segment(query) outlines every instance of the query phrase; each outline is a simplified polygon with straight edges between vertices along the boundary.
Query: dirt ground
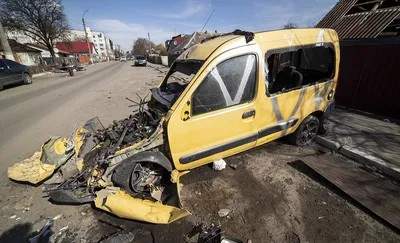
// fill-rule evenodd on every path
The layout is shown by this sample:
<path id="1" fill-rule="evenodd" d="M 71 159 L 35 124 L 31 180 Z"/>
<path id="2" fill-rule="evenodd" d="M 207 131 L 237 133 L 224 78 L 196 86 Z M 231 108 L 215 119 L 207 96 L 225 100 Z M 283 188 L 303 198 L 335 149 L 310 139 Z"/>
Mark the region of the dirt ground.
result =
<path id="1" fill-rule="evenodd" d="M 228 167 L 221 171 L 215 171 L 208 165 L 195 169 L 180 179 L 183 186 L 181 193 L 183 206 L 190 211 L 191 215 L 168 225 L 155 225 L 141 222 L 125 220 L 96 209 L 91 204 L 77 205 L 59 205 L 49 201 L 41 191 L 42 185 L 34 186 L 10 181 L 3 172 L 0 182 L 0 212 L 0 242 L 25 242 L 49 222 L 53 222 L 49 228 L 51 232 L 46 236 L 54 242 L 97 242 L 113 232 L 130 231 L 136 236 L 134 242 L 196 242 L 194 237 L 190 237 L 200 224 L 208 225 L 212 223 L 221 227 L 223 234 L 255 242 L 400 242 L 399 232 L 352 200 L 301 162 L 301 157 L 319 154 L 327 151 L 316 145 L 305 148 L 294 147 L 282 139 L 225 159 Z M 82 108 L 82 102 L 95 106 L 105 125 L 127 113 L 125 95 L 138 91 L 142 94 L 157 82 L 161 73 L 150 67 L 135 69 L 122 63 L 121 74 L 113 74 L 113 83 L 102 82 L 88 90 L 91 94 L 87 96 L 83 93 L 75 106 L 70 103 L 71 121 L 66 121 L 63 127 L 58 127 L 63 135 L 69 134 L 78 120 L 85 120 L 89 116 L 93 115 L 89 108 Z M 217 212 L 222 209 L 228 209 L 229 215 L 220 218 Z M 11 164 L 3 163 L 2 172 Z M 34 142 L 29 142 L 26 148 L 33 148 Z M 33 149 L 28 149 L 24 154 L 33 153 Z M 107 111 L 99 112 L 100 107 L 105 107 Z M 1 155 L 7 153 L 3 145 Z"/>

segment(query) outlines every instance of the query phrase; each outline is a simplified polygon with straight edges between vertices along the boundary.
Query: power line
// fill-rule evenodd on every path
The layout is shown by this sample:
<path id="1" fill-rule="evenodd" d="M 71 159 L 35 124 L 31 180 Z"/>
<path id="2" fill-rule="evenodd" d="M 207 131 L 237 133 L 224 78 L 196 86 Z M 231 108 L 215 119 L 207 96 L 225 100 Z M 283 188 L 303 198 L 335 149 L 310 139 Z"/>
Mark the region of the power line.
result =
<path id="1" fill-rule="evenodd" d="M 255 1 L 257 2 L 252 1 L 248 2 L 240 1 L 228 1 L 212 0 L 193 0 L 191 1 L 208 2 L 213 3 L 230 4 L 238 4 L 249 5 L 253 3 L 254 4 L 261 4 L 265 5 L 267 3 L 263 2 L 259 2 Z"/>
<path id="2" fill-rule="evenodd" d="M 67 16 L 67 17 L 69 20 L 74 22 L 80 24 L 80 22 L 72 19 L 73 18 L 71 18 Z"/>

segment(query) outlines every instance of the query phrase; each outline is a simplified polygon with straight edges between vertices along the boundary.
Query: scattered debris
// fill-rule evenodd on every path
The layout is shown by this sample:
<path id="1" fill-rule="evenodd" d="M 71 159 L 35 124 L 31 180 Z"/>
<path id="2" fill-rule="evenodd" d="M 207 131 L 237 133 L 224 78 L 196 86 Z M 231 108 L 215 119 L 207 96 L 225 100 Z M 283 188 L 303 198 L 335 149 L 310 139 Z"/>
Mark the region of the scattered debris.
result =
<path id="1" fill-rule="evenodd" d="M 82 217 L 83 216 L 86 216 L 86 213 L 85 212 L 81 212 Z"/>
<path id="2" fill-rule="evenodd" d="M 319 217 L 317 218 L 319 219 L 323 219 L 325 217 L 321 216 Z"/>
<path id="3" fill-rule="evenodd" d="M 322 202 L 323 205 L 327 205 L 327 203 L 326 202 Z"/>
<path id="4" fill-rule="evenodd" d="M 62 214 L 60 214 L 56 216 L 52 219 L 54 220 L 57 220 L 61 218 L 62 216 Z"/>
<path id="5" fill-rule="evenodd" d="M 46 224 L 40 231 L 37 235 L 29 239 L 29 242 L 31 243 L 35 243 L 39 242 L 40 238 L 45 236 L 50 233 L 51 233 L 51 228 L 53 224 L 53 221 L 48 221 Z"/>
<path id="6" fill-rule="evenodd" d="M 224 217 L 228 215 L 231 211 L 230 209 L 221 209 L 218 211 L 218 215 L 221 217 Z"/>
<path id="7" fill-rule="evenodd" d="M 238 166 L 239 165 L 233 164 L 228 165 L 234 170 L 236 170 Z"/>
<path id="8" fill-rule="evenodd" d="M 111 235 L 105 239 L 100 241 L 100 243 L 131 243 L 134 239 L 135 238 L 133 234 L 130 232 L 118 232 Z"/>
<path id="9" fill-rule="evenodd" d="M 20 220 L 22 218 L 19 217 L 15 219 L 17 220 L 16 221 Z"/>
<path id="10" fill-rule="evenodd" d="M 212 224 L 210 226 L 205 228 L 200 234 L 199 236 L 198 243 L 219 243 L 221 242 L 222 232 L 220 228 L 215 226 L 216 225 Z"/>
<path id="11" fill-rule="evenodd" d="M 217 171 L 220 171 L 226 168 L 226 162 L 222 159 L 220 159 L 213 162 L 213 169 Z"/>
<path id="12" fill-rule="evenodd" d="M 68 229 L 68 225 L 64 227 L 59 230 L 59 231 L 63 231 L 67 229 Z"/>
<path id="13" fill-rule="evenodd" d="M 10 219 L 12 219 L 16 218 L 16 215 L 12 215 L 11 217 L 10 215 Z"/>

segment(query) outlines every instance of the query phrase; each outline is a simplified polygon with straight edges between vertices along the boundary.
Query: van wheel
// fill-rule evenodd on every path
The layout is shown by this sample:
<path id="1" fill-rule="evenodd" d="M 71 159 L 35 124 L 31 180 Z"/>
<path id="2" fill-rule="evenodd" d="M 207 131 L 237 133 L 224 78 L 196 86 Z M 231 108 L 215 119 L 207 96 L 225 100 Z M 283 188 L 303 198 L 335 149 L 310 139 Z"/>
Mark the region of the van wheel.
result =
<path id="1" fill-rule="evenodd" d="M 32 84 L 32 78 L 28 73 L 24 73 L 23 76 L 23 80 L 24 84 Z"/>
<path id="2" fill-rule="evenodd" d="M 0 91 L 3 90 L 3 85 L 1 81 L 0 82 Z"/>
<path id="3" fill-rule="evenodd" d="M 288 136 L 289 141 L 294 144 L 298 146 L 304 146 L 310 144 L 314 139 L 319 129 L 319 125 L 320 123 L 318 118 L 312 115 L 311 115 L 304 119 L 303 121 L 300 125 L 296 130 L 295 132 L 289 135 Z"/>

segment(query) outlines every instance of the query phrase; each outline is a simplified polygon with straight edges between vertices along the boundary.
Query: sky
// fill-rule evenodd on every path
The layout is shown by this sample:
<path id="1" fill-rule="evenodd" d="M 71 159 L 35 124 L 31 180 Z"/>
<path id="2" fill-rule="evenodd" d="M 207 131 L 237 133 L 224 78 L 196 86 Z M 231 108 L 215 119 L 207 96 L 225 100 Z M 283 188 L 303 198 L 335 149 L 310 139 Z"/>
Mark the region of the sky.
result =
<path id="1" fill-rule="evenodd" d="M 148 32 L 152 41 L 157 44 L 161 43 L 177 34 L 191 34 L 195 31 L 200 31 L 210 15 L 215 10 L 204 30 L 223 32 L 230 32 L 236 29 L 251 31 L 262 31 L 282 28 L 283 25 L 289 21 L 297 23 L 301 27 L 310 27 L 317 23 L 335 4 L 338 0 L 239 0 L 117 0 L 62 0 L 65 10 L 72 29 L 83 29 L 81 18 L 85 10 L 89 10 L 85 15 L 85 23 L 94 31 L 102 31 L 115 43 L 120 45 L 126 51 L 131 50 L 134 40 L 141 37 L 147 38 Z"/>

